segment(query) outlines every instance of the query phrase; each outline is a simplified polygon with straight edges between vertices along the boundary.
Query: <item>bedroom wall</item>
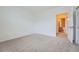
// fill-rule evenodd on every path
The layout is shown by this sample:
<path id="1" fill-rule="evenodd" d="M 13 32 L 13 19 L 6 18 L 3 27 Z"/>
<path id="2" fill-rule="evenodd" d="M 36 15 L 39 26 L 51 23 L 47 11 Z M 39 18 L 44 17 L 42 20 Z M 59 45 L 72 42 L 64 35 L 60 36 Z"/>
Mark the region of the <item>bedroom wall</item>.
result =
<path id="1" fill-rule="evenodd" d="M 38 33 L 50 36 L 56 36 L 56 15 L 64 12 L 68 12 L 69 14 L 69 18 L 68 22 L 70 22 L 68 24 L 68 29 L 66 30 L 68 33 L 68 37 L 71 42 L 72 42 L 73 38 L 73 29 L 70 29 L 69 27 L 73 26 L 73 7 L 68 7 L 64 6 L 66 7 L 57 7 L 53 9 L 52 7 L 51 9 L 41 12 L 42 13 L 38 13 L 38 17 L 36 19 L 35 29 L 35 33 Z"/>
<path id="2" fill-rule="evenodd" d="M 21 7 L 0 7 L 0 42 L 3 41 L 16 38 L 24 36 L 31 34 L 32 34 L 33 31 L 32 30 L 33 21 L 32 23 L 32 17 L 31 13 L 28 12 L 28 10 L 26 10 Z"/>
<path id="3" fill-rule="evenodd" d="M 69 28 L 73 26 L 73 7 L 59 7 L 51 8 L 47 10 L 46 10 L 33 14 L 30 12 L 29 13 L 27 9 L 24 9 L 21 7 L 16 8 L 18 7 L 0 7 L 0 41 L 3 41 L 16 38 L 28 35 L 33 33 L 37 33 L 46 35 L 51 36 L 56 36 L 56 15 L 64 12 L 68 12 L 69 13 L 69 17 L 68 30 L 67 28 L 68 33 L 68 37 L 71 42 L 72 42 L 73 38 L 73 29 L 71 29 Z"/>
<path id="4" fill-rule="evenodd" d="M 3 37 L 3 32 L 2 34 L 3 29 L 3 25 L 2 27 L 3 23 L 3 18 L 2 20 L 3 16 L 2 9 L 0 7 L 0 41 Z"/>

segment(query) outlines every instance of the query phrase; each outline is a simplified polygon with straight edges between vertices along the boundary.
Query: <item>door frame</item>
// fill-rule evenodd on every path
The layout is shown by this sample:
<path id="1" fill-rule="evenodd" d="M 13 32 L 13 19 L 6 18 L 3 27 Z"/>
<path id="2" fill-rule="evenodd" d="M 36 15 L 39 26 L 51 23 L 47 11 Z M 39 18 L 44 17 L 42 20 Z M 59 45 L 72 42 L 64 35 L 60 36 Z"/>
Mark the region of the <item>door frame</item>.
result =
<path id="1" fill-rule="evenodd" d="M 68 19 L 67 21 L 68 17 L 68 12 L 62 12 L 64 13 L 60 13 L 56 15 L 56 35 L 57 37 L 58 29 L 57 25 L 58 19 L 60 16 L 64 16 L 65 14 L 65 20 L 66 18 L 65 23 L 66 24 L 65 27 L 67 26 L 68 28 Z M 67 29 L 65 32 L 67 36 Z"/>

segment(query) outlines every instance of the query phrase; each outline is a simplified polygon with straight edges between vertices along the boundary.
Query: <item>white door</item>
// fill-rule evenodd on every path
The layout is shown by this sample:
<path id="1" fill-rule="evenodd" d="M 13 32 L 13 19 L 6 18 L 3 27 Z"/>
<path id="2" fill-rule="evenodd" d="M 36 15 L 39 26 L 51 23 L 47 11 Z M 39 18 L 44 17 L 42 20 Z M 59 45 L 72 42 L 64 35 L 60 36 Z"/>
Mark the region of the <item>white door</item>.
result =
<path id="1" fill-rule="evenodd" d="M 68 38 L 71 43 L 73 43 L 73 19 L 69 18 L 68 23 Z"/>
<path id="2" fill-rule="evenodd" d="M 77 9 L 76 12 L 76 43 L 79 44 L 79 9 Z"/>

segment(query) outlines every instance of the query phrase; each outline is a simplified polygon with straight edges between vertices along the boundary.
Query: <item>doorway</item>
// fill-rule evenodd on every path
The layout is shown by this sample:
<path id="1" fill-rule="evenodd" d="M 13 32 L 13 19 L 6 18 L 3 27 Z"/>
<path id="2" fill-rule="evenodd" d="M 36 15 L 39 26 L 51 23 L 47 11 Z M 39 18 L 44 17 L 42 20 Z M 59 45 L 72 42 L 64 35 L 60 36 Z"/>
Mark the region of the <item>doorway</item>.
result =
<path id="1" fill-rule="evenodd" d="M 68 15 L 67 13 L 62 13 L 57 15 L 56 16 L 56 36 L 61 37 L 67 37 L 67 25 L 68 21 L 67 23 Z"/>

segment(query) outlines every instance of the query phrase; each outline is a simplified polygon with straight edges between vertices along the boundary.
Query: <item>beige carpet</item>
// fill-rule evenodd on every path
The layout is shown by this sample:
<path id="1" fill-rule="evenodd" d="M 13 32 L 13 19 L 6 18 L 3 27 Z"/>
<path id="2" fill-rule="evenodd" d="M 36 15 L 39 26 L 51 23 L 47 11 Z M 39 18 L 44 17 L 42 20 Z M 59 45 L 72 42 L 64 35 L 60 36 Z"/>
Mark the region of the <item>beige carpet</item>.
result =
<path id="1" fill-rule="evenodd" d="M 70 52 L 79 51 L 79 46 L 73 44 L 68 41 L 68 39 L 64 38 L 50 37 L 38 34 L 34 34 L 32 35 L 31 35 L 19 38 L 11 40 L 10 40 L 0 43 L 0 52 L 58 52 L 56 51 L 61 52 Z"/>

